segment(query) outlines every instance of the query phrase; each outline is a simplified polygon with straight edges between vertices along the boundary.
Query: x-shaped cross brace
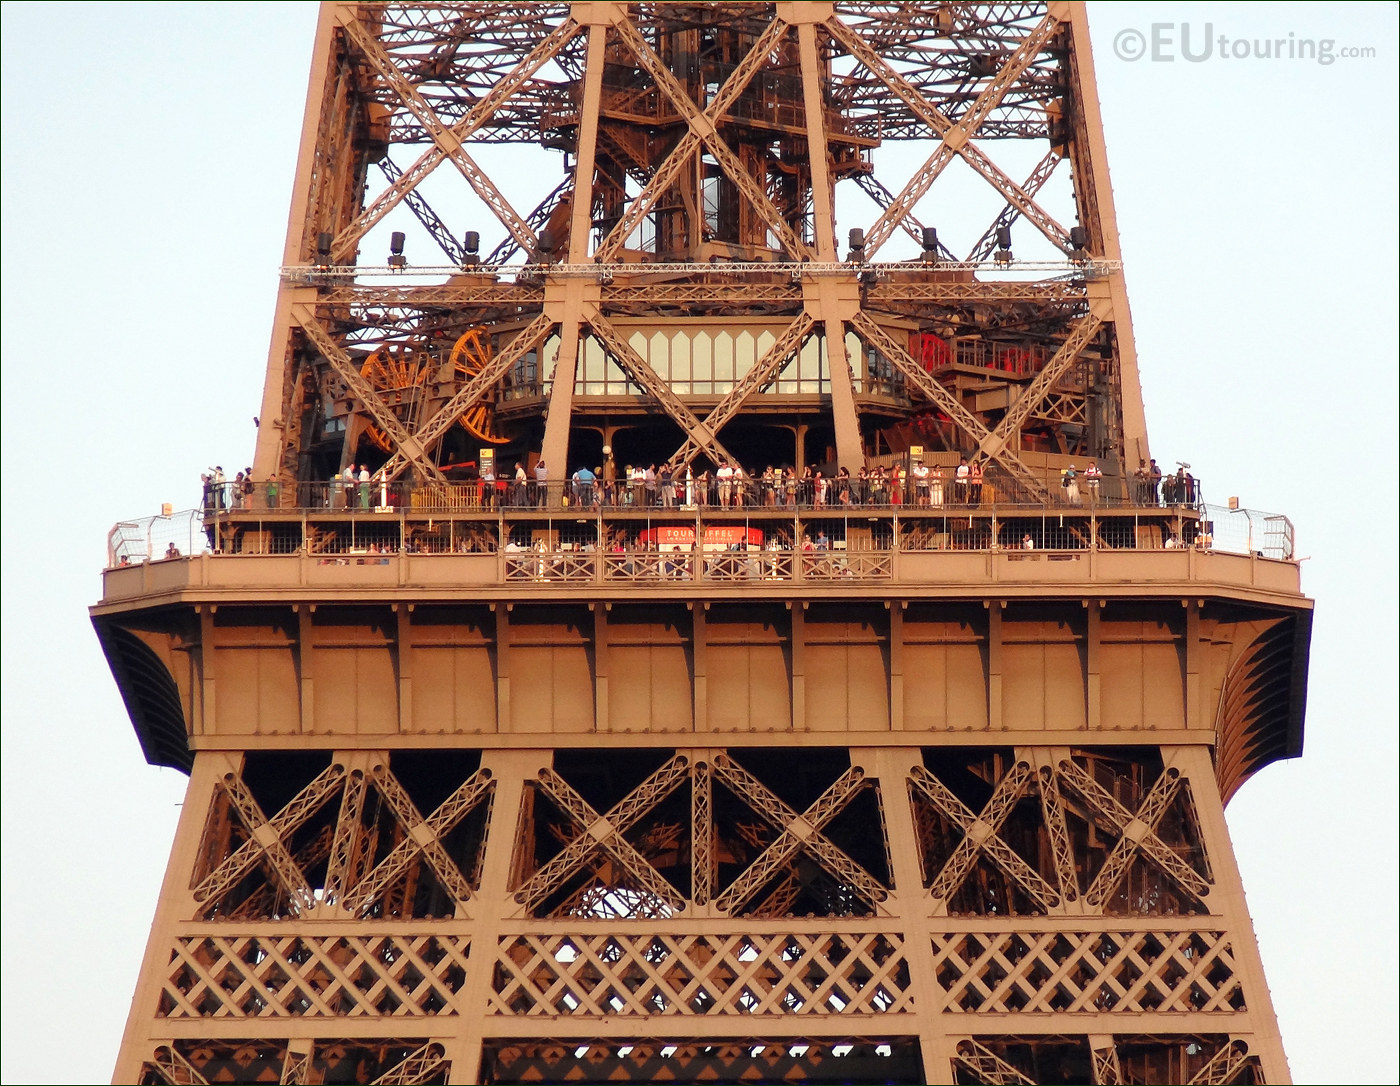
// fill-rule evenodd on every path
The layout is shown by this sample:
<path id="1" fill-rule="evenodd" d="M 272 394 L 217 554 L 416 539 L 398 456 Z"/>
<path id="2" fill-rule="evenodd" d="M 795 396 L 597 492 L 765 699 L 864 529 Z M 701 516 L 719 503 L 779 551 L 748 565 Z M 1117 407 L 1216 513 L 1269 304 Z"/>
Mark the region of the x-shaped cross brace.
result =
<path id="1" fill-rule="evenodd" d="M 539 240 L 505 197 L 465 150 L 464 137 L 445 125 L 400 70 L 365 24 L 343 8 L 342 24 L 347 36 L 408 110 L 420 123 L 439 149 L 456 167 L 486 205 L 526 251 L 534 252 Z"/>
<path id="2" fill-rule="evenodd" d="M 530 912 L 553 893 L 595 853 L 601 851 L 626 870 L 644 891 L 665 902 L 675 911 L 683 910 L 685 904 L 670 885 L 624 835 L 689 777 L 688 760 L 678 754 L 666 762 L 640 785 L 601 816 L 554 770 L 542 767 L 537 778 L 540 787 L 571 819 L 579 831 L 564 849 L 531 876 L 515 893 L 515 899 Z"/>
<path id="3" fill-rule="evenodd" d="M 342 766 L 333 764 L 325 769 L 269 821 L 251 792 L 236 773 L 227 773 L 219 783 L 251 835 L 194 889 L 195 901 L 202 902 L 216 901 L 234 885 L 261 859 L 265 859 L 289 896 L 294 907 L 309 910 L 315 903 L 307 878 L 285 844 L 285 839 L 304 824 L 339 791 L 345 772 Z"/>
<path id="4" fill-rule="evenodd" d="M 1044 485 L 1010 448 L 1010 441 L 1031 411 L 1041 403 L 1102 325 L 1103 320 L 1092 311 L 1080 319 L 1064 342 L 993 432 L 963 406 L 960 400 L 913 359 L 897 341 L 862 311 L 852 321 L 852 325 L 868 344 L 875 347 L 905 376 L 906 380 L 948 416 L 954 424 L 978 444 L 979 451 L 1001 463 L 1021 485 L 1042 501 L 1048 501 L 1049 495 Z"/>
<path id="5" fill-rule="evenodd" d="M 496 111 L 501 105 L 523 87 L 535 72 L 556 56 L 566 43 L 583 28 L 571 18 L 565 20 L 539 43 L 455 124 L 448 128 L 435 119 L 433 125 L 425 125 L 435 141 L 390 187 L 369 203 L 357 218 L 337 235 L 332 247 L 333 260 L 342 264 L 352 257 L 360 240 L 439 165 L 450 157 L 461 167 L 462 161 L 456 157 L 462 146 Z M 356 20 L 356 16 L 346 8 L 343 18 L 347 34 L 381 70 L 385 60 L 393 68 L 392 58 L 384 57 L 382 48 Z M 534 249 L 534 234 L 526 229 L 529 240 L 527 251 Z M 519 237 L 518 225 L 511 235 Z M 365 49 L 366 42 L 373 46 L 372 50 Z M 491 209 L 499 215 L 499 209 L 493 205 Z M 511 224 L 502 219 L 510 230 Z"/>
<path id="6" fill-rule="evenodd" d="M 884 887 L 822 834 L 824 829 L 869 784 L 860 768 L 852 767 L 835 780 L 800 816 L 756 778 L 722 752 L 713 759 L 714 776 L 778 830 L 778 835 L 714 902 L 719 910 L 732 914 L 746 904 L 797 852 L 806 852 L 840 882 L 854 891 L 873 907 L 888 896 Z"/>
<path id="7" fill-rule="evenodd" d="M 798 237 L 758 183 L 719 134 L 716 125 L 766 61 L 784 31 L 786 25 L 775 19 L 757 38 L 750 50 L 722 85 L 712 102 L 702 111 L 631 22 L 625 20 L 615 24 L 617 35 L 651 76 L 659 90 L 687 122 L 687 131 L 598 248 L 595 258 L 603 262 L 611 261 L 662 194 L 673 184 L 689 160 L 703 146 L 711 152 L 719 166 L 762 217 L 789 255 L 797 261 L 809 254 L 808 246 Z"/>
<path id="8" fill-rule="evenodd" d="M 1084 898 L 1088 905 L 1098 907 L 1110 900 L 1139 850 L 1148 857 L 1192 897 L 1201 900 L 1209 891 L 1209 883 L 1179 857 L 1156 833 L 1156 829 L 1183 783 L 1176 768 L 1168 768 L 1156 780 L 1136 813 L 1132 813 L 1097 783 L 1089 773 L 1071 760 L 1065 759 L 1056 767 L 1063 780 L 1120 835 Z"/>
<path id="9" fill-rule="evenodd" d="M 489 770 L 479 770 L 452 793 L 427 819 L 423 819 L 414 803 L 386 766 L 377 764 L 371 774 L 375 785 L 406 831 L 404 838 L 360 883 L 343 896 L 343 909 L 352 914 L 361 914 L 370 909 L 385 889 L 398 879 L 419 856 L 425 860 L 460 907 L 471 897 L 471 887 L 442 845 L 441 839 L 464 819 L 491 791 L 493 784 Z"/>
<path id="10" fill-rule="evenodd" d="M 486 395 L 519 360 L 545 340 L 555 322 L 541 313 L 528 325 L 517 333 L 500 353 L 492 357 L 480 371 L 412 434 L 412 439 L 425 453 L 433 448 L 464 413 Z M 412 463 L 418 463 L 401 445 L 381 469 L 388 480 L 396 478 Z"/>
<path id="11" fill-rule="evenodd" d="M 800 347 L 816 322 L 804 312 L 796 317 L 759 361 L 738 381 L 705 418 L 702 424 L 705 433 L 715 435 L 735 415 L 746 400 L 769 386 L 778 375 L 782 367 Z M 672 464 L 685 466 L 705 449 L 693 431 L 671 459 Z"/>
<path id="12" fill-rule="evenodd" d="M 955 156 L 959 155 L 1028 218 L 1058 249 L 1069 251 L 1069 233 L 984 154 L 972 140 L 978 129 L 1048 42 L 1059 24 L 1048 13 L 1023 41 L 959 122 L 954 123 L 886 62 L 865 40 L 834 17 L 825 24 L 834 38 L 900 97 L 919 118 L 942 139 L 939 146 L 866 234 L 866 256 L 872 256 L 903 221 L 908 211 L 922 196 Z"/>
<path id="13" fill-rule="evenodd" d="M 922 766 L 915 766 L 910 777 L 911 783 L 950 819 L 964 835 L 930 886 L 930 895 L 945 906 L 971 871 L 979 854 L 984 853 L 1041 908 L 1048 910 L 1058 905 L 1061 899 L 1054 889 L 1000 838 L 998 831 L 1017 803 L 1027 792 L 1034 778 L 1027 762 L 1017 762 L 998 784 L 980 814 L 975 815 L 955 794 Z"/>
<path id="14" fill-rule="evenodd" d="M 702 423 L 671 389 L 668 383 L 659 376 L 607 319 L 595 311 L 587 318 L 592 331 L 604 344 L 627 375 L 662 407 L 687 435 L 687 444 L 696 446 L 696 452 L 702 451 L 717 463 L 735 460 L 706 423 Z"/>

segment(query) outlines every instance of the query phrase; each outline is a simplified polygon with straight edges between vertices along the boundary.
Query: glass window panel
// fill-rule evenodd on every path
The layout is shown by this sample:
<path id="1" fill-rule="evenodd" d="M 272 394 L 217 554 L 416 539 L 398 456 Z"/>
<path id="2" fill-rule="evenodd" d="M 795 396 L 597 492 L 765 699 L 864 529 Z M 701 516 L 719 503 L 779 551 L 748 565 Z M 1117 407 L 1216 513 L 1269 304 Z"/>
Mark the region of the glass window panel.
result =
<path id="1" fill-rule="evenodd" d="M 722 331 L 716 335 L 714 345 L 714 391 L 718 393 L 728 392 L 733 387 L 734 375 L 734 342 L 732 334 L 727 331 Z"/>
<path id="2" fill-rule="evenodd" d="M 691 376 L 691 349 L 690 334 L 687 330 L 673 333 L 670 339 L 670 381 L 672 389 L 679 395 L 688 395 L 692 393 Z"/>
<path id="3" fill-rule="evenodd" d="M 782 367 L 777 380 L 771 390 L 780 394 L 794 394 L 799 390 L 801 373 L 804 359 L 809 352 L 816 350 L 820 336 L 811 336 L 806 342 Z"/>
<path id="4" fill-rule="evenodd" d="M 576 383 L 576 393 L 584 395 L 602 395 L 605 390 L 605 359 L 599 343 L 591 336 L 583 336 L 580 341 L 580 356 L 578 368 L 579 379 Z"/>
<path id="5" fill-rule="evenodd" d="M 669 335 L 661 330 L 651 334 L 645 346 L 637 348 L 639 353 L 664 382 L 670 378 L 669 345 Z"/>
<path id="6" fill-rule="evenodd" d="M 798 378 L 798 386 L 794 391 L 805 393 L 819 393 L 822 388 L 821 376 L 826 368 L 823 364 L 825 360 L 825 336 L 809 337 L 799 353 Z"/>
<path id="7" fill-rule="evenodd" d="M 707 394 L 712 391 L 714 374 L 713 370 L 712 341 L 710 333 L 702 330 L 695 333 L 690 342 L 691 357 L 692 389 L 697 394 Z"/>
<path id="8" fill-rule="evenodd" d="M 742 331 L 735 338 L 734 376 L 736 380 L 741 379 L 752 369 L 755 361 L 755 347 L 753 334 L 747 331 Z"/>

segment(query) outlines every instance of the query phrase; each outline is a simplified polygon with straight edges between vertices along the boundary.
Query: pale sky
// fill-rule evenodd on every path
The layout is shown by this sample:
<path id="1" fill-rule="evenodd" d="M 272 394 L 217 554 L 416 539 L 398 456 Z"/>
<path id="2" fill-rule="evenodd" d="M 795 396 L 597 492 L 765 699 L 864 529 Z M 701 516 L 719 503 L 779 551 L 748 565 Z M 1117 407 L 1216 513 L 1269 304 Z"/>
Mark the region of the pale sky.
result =
<path id="1" fill-rule="evenodd" d="M 68 1082 L 110 1079 L 183 795 L 184 775 L 145 765 L 85 613 L 99 595 L 106 533 L 115 521 L 195 504 L 201 469 L 250 463 L 315 19 L 314 4 L 3 4 L 3 547 L 3 964 L 2 1081 Z M 1293 518 L 1307 593 L 1317 600 L 1304 757 L 1267 768 L 1236 796 L 1227 813 L 1290 1064 L 1297 1082 L 1396 1083 L 1397 1067 L 1396 222 L 1397 9 L 1394 5 L 1178 4 L 1091 4 L 1097 70 L 1150 434 L 1159 461 L 1189 460 L 1213 501 L 1237 493 L 1244 505 Z M 1287 40 L 1290 35 L 1376 51 L 1327 63 L 1219 57 L 1218 38 Z M 1113 52 L 1156 24 L 1162 59 L 1122 60 Z M 1196 63 L 1180 55 L 1184 21 L 1197 54 L 1208 22 L 1216 53 Z"/>

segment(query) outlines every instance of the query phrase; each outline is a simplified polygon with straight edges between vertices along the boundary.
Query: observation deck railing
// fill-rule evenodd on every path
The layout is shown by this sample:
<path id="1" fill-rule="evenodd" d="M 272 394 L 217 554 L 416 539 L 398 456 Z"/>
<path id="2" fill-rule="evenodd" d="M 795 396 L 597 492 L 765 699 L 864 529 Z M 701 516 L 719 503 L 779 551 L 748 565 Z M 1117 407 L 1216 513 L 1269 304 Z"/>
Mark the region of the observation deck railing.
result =
<path id="1" fill-rule="evenodd" d="M 1159 485 L 1107 476 L 1095 485 L 1080 473 L 1070 488 L 1060 476 L 1044 480 L 1050 501 L 1034 499 L 1000 487 L 995 479 L 961 482 L 947 474 L 927 480 L 853 477 L 807 478 L 773 481 L 755 475 L 727 483 L 712 478 L 673 482 L 668 490 L 658 482 L 551 481 L 518 483 L 513 480 L 415 483 L 409 480 L 333 481 L 302 482 L 292 486 L 264 482 L 241 489 L 236 482 L 210 488 L 204 495 L 203 512 L 206 517 L 252 511 L 288 513 L 462 513 L 543 510 L 579 515 L 649 512 L 700 514 L 728 511 L 805 511 L 898 510 L 903 512 L 1000 508 L 1079 510 L 1156 507 L 1193 508 L 1202 505 L 1199 482 L 1189 479 L 1179 486 L 1168 476 Z"/>
<path id="2" fill-rule="evenodd" d="M 194 510 L 118 523 L 109 535 L 108 569 L 196 555 L 253 557 L 297 555 L 322 564 L 387 564 L 391 557 L 478 556 L 488 560 L 472 581 L 583 583 L 689 581 L 713 583 L 772 580 L 867 581 L 899 579 L 901 563 L 949 552 L 999 553 L 1027 560 L 1067 560 L 1087 552 L 1182 551 L 1233 553 L 1286 561 L 1294 558 L 1293 526 L 1286 516 L 1210 505 L 1041 507 L 985 505 L 938 508 L 917 506 L 696 508 L 522 507 L 442 511 L 385 507 Z"/>

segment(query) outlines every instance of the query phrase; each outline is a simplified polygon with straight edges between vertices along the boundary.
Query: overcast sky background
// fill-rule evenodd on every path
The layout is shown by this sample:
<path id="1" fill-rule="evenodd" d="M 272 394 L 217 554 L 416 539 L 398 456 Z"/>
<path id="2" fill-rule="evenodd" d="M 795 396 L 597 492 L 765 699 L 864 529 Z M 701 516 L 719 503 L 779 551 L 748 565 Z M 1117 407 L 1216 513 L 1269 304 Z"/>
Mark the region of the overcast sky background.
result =
<path id="1" fill-rule="evenodd" d="M 106 531 L 118 520 L 196 504 L 201 469 L 250 463 L 316 15 L 314 4 L 4 4 L 3 9 L 3 605 L 3 1081 L 92 1082 L 110 1077 L 183 795 L 184 775 L 145 765 L 85 613 L 99 595 Z M 1396 1040 L 1396 403 L 1396 6 L 1111 4 L 1090 7 L 1097 71 L 1153 451 L 1165 465 L 1186 458 L 1214 501 L 1238 493 L 1244 505 L 1293 518 L 1308 593 L 1317 599 L 1305 757 L 1270 767 L 1243 788 L 1227 813 L 1292 1071 L 1299 1082 L 1393 1083 L 1400 1079 Z M 1122 32 L 1185 22 L 1218 38 L 1315 38 L 1375 50 L 1375 57 L 1334 62 L 1259 60 L 1119 60 L 1113 49 Z"/>

